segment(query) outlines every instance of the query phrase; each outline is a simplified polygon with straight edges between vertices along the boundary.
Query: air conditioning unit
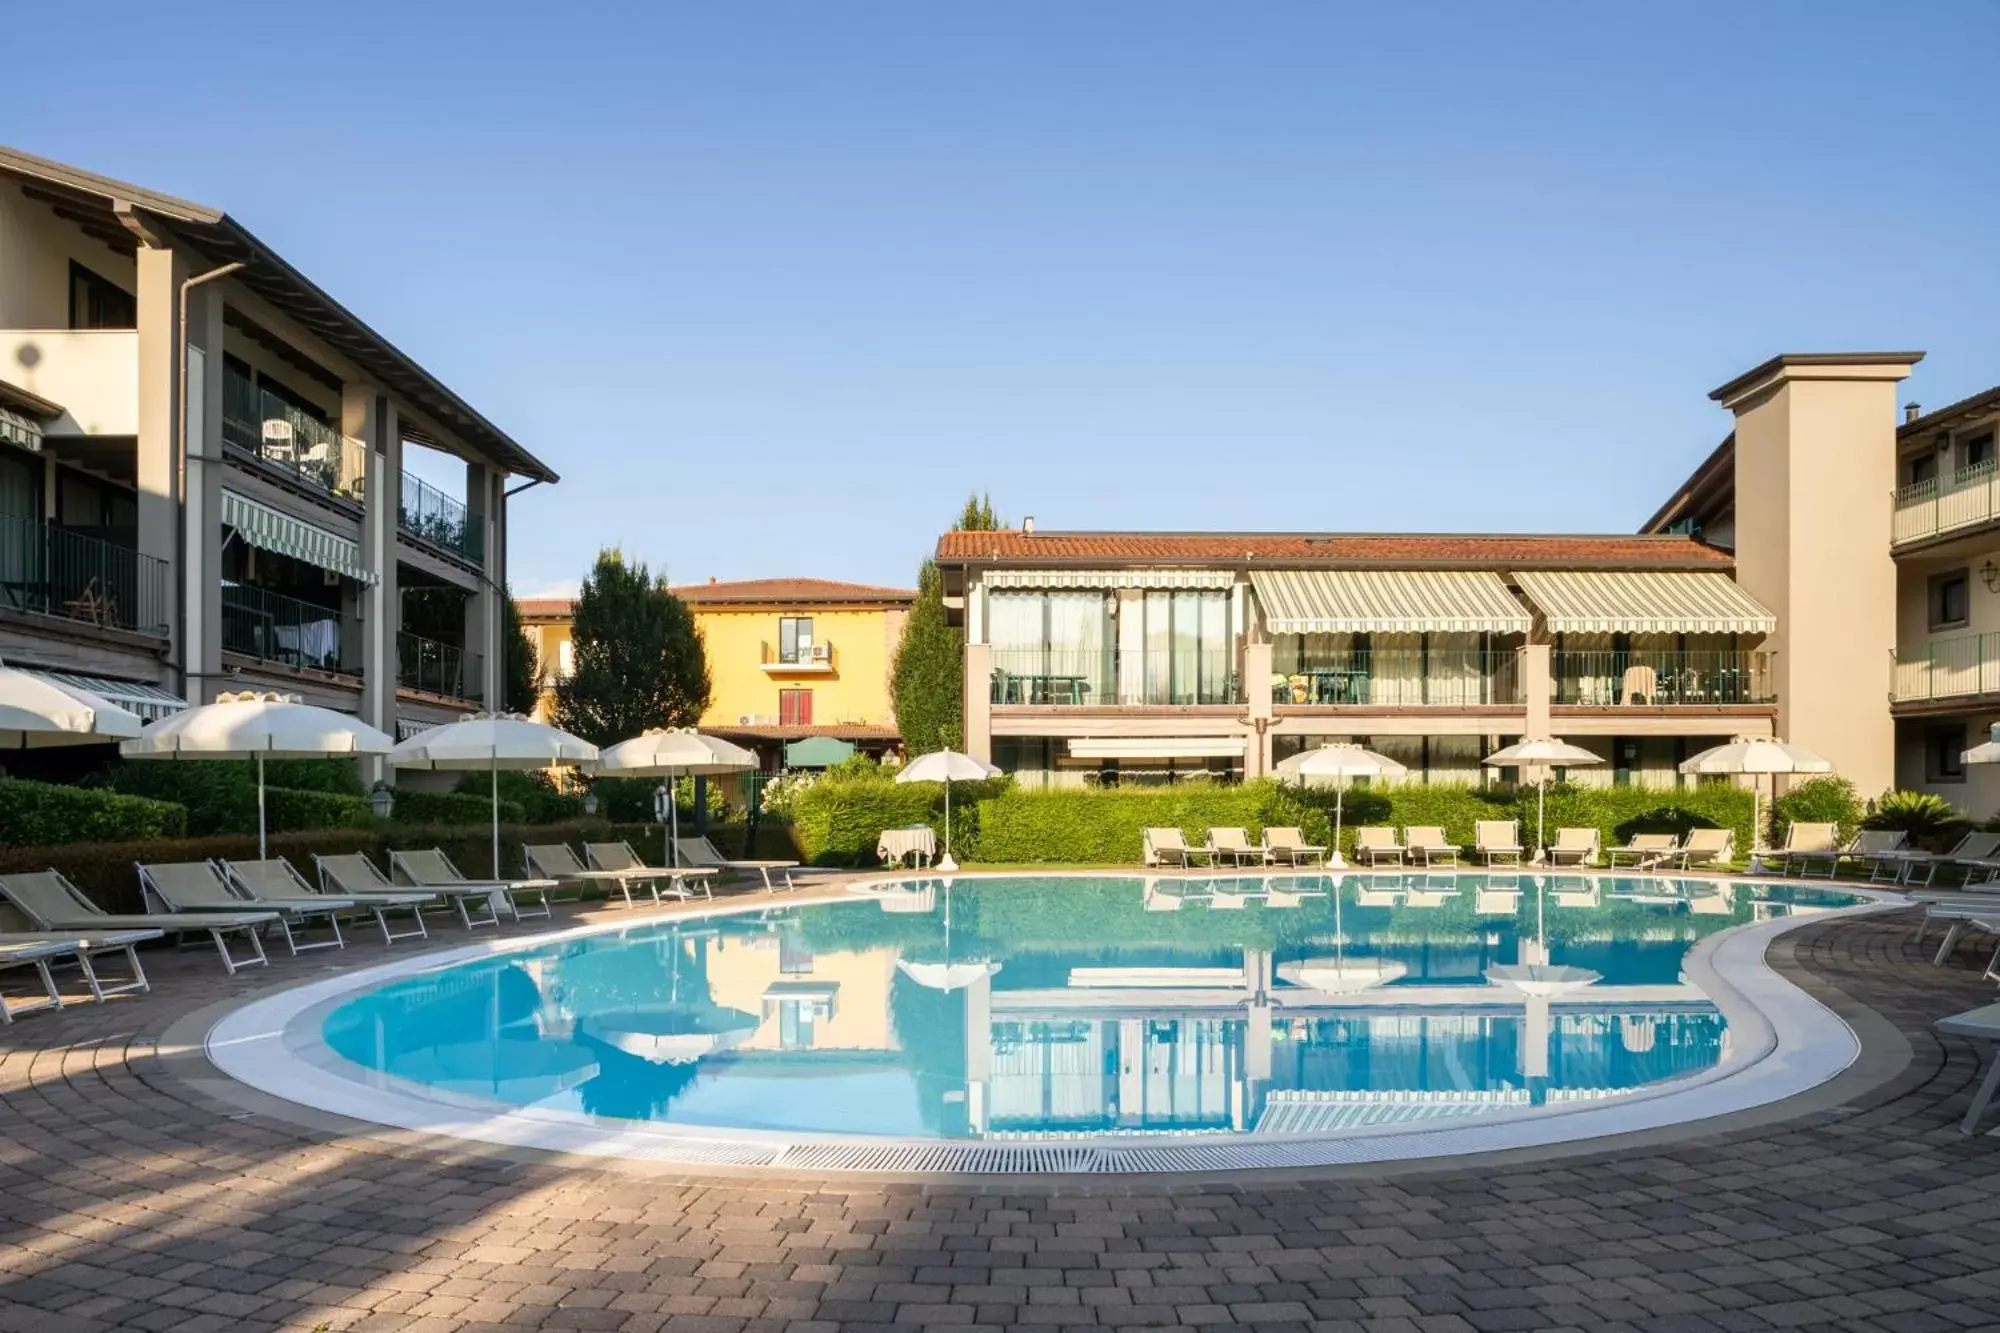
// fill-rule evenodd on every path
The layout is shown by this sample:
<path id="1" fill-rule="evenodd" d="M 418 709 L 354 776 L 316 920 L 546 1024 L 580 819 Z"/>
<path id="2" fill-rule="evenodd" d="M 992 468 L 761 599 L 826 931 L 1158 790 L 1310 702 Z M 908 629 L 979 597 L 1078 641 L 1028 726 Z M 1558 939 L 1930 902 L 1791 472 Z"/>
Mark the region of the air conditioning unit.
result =
<path id="1" fill-rule="evenodd" d="M 262 438 L 267 442 L 291 443 L 294 438 L 294 428 L 291 422 L 280 419 L 266 419 L 262 424 Z"/>
<path id="2" fill-rule="evenodd" d="M 830 644 L 812 644 L 809 649 L 809 660 L 816 662 L 830 662 Z"/>

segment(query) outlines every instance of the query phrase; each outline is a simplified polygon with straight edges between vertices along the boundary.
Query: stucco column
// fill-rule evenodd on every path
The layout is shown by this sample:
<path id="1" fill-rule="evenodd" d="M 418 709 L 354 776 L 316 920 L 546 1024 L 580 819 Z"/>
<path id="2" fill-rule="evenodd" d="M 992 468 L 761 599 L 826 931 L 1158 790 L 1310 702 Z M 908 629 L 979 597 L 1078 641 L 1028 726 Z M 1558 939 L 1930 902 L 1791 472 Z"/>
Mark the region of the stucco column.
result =
<path id="1" fill-rule="evenodd" d="M 402 458 L 400 425 L 394 404 L 370 384 L 350 383 L 343 385 L 341 433 L 362 443 L 367 450 L 361 546 L 365 565 L 377 578 L 360 596 L 361 639 L 359 661 L 363 683 L 361 715 L 366 722 L 393 737 L 396 733 L 397 635 L 400 625 L 400 599 L 396 557 Z M 371 762 L 370 782 L 387 775 L 379 762 Z"/>
<path id="2" fill-rule="evenodd" d="M 192 702 L 207 702 L 227 683 L 222 679 L 221 501 L 224 304 L 216 285 L 205 285 L 189 292 L 187 316 L 186 455 L 182 481 L 185 501 L 181 558 L 182 605 L 185 615 L 181 655 L 186 675 L 186 697 Z"/>
<path id="3" fill-rule="evenodd" d="M 966 754 L 990 764 L 992 751 L 991 724 L 991 647 L 982 643 L 970 643 L 965 646 L 965 671 L 963 709 L 964 746 Z"/>
<path id="4" fill-rule="evenodd" d="M 1552 647 L 1547 644 L 1529 644 L 1520 649 L 1520 677 L 1525 710 L 1524 737 L 1552 737 L 1551 709 L 1552 693 Z"/>
<path id="5" fill-rule="evenodd" d="M 190 273 L 184 258 L 173 250 L 141 245 L 136 256 L 136 311 L 138 355 L 138 401 L 136 471 L 137 546 L 141 553 L 168 563 L 165 593 L 170 600 L 171 661 L 184 671 L 179 552 L 180 497 L 179 418 L 179 287 Z"/>
<path id="6" fill-rule="evenodd" d="M 499 686 L 502 665 L 499 634 L 501 627 L 498 585 L 504 574 L 504 527 L 500 516 L 505 503 L 498 497 L 506 475 L 477 461 L 466 464 L 467 524 L 481 533 L 483 581 L 478 591 L 466 601 L 464 641 L 467 650 L 480 654 L 480 676 L 483 708 L 498 712 L 504 705 Z"/>
<path id="7" fill-rule="evenodd" d="M 1269 727 L 1274 714 L 1274 702 L 1271 684 L 1273 654 L 1270 642 L 1249 642 L 1244 645 L 1242 678 L 1247 705 L 1247 714 L 1253 733 L 1246 748 L 1244 774 L 1246 780 L 1264 776 L 1272 770 L 1272 742 Z"/>

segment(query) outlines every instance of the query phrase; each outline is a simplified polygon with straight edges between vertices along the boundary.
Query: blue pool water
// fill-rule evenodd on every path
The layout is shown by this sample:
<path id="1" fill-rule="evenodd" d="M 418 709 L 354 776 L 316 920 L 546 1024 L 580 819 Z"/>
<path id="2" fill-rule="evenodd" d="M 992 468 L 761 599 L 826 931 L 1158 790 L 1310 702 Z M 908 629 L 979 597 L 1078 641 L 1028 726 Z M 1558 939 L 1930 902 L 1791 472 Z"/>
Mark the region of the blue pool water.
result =
<path id="1" fill-rule="evenodd" d="M 346 1000 L 324 1018 L 323 1038 L 338 1060 L 463 1099 L 692 1126 L 959 1138 L 1012 1134 L 1146 1132 L 1309 1132 L 1603 1097 L 1700 1072 L 1720 1059 L 1727 1035 L 1720 1013 L 1682 974 L 1684 956 L 1704 936 L 1740 923 L 1852 905 L 1855 897 L 1799 886 L 1615 876 L 1397 873 L 1189 879 L 1119 876 L 917 879 L 841 902 L 646 925 L 551 943 L 419 974 Z"/>

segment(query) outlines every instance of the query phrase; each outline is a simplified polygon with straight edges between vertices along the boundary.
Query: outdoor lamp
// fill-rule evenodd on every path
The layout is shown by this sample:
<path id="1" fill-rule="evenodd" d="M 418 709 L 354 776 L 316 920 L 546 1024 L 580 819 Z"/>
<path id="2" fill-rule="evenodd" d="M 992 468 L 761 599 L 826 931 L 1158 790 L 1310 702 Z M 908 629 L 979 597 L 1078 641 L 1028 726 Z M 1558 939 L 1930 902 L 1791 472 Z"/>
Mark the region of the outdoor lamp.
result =
<path id="1" fill-rule="evenodd" d="M 1982 565 L 1979 571 L 1980 578 L 1990 592 L 2000 592 L 2000 567 L 1996 567 L 1993 561 L 1989 558 Z"/>
<path id="2" fill-rule="evenodd" d="M 393 788 L 386 781 L 378 780 L 369 791 L 369 802 L 372 812 L 377 818 L 386 819 L 392 817 L 394 798 Z"/>

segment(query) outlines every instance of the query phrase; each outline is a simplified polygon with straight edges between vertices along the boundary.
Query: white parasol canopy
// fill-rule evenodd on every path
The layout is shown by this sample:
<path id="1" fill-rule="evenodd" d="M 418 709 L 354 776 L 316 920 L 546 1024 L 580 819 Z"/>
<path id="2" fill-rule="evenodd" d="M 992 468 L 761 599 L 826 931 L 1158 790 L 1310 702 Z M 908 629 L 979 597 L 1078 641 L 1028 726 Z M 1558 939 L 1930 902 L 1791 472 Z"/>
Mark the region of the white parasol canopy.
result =
<path id="1" fill-rule="evenodd" d="M 23 749 L 101 743 L 138 737 L 144 725 L 142 718 L 96 695 L 21 670 L 0 666 L 0 749 Z"/>
<path id="2" fill-rule="evenodd" d="M 1309 778 L 1351 779 L 1356 777 L 1387 778 L 1399 777 L 1407 772 L 1407 767 L 1391 758 L 1353 743 L 1334 743 L 1300 753 L 1279 762 L 1274 769 L 1279 777 L 1303 780 Z M 1346 865 L 1340 849 L 1343 816 L 1344 786 L 1337 785 L 1335 823 L 1327 864 L 1343 869 Z"/>
<path id="3" fill-rule="evenodd" d="M 193 707 L 144 727 L 137 737 L 121 743 L 121 754 L 128 759 L 254 759 L 258 775 L 259 857 L 267 855 L 264 766 L 266 759 L 346 757 L 391 754 L 392 738 L 353 716 L 302 702 L 297 697 L 277 693 L 245 692 L 219 695 L 214 703 Z"/>
<path id="4" fill-rule="evenodd" d="M 604 749 L 598 758 L 597 773 L 607 776 L 640 778 L 720 775 L 756 770 L 759 761 L 752 751 L 688 727 L 684 729 L 653 729 Z M 669 866 L 678 863 L 677 803 L 668 792 L 663 830 Z"/>
<path id="5" fill-rule="evenodd" d="M 904 766 L 893 779 L 898 783 L 937 781 L 945 785 L 945 850 L 936 867 L 941 871 L 950 872 L 958 868 L 951 854 L 950 784 L 954 781 L 977 781 L 999 776 L 1000 769 L 963 753 L 945 750 L 924 755 Z"/>
<path id="6" fill-rule="evenodd" d="M 578 765 L 593 762 L 600 756 L 597 747 L 563 731 L 517 714 L 481 714 L 423 731 L 392 747 L 389 760 L 393 767 L 453 771 L 488 771 L 491 776 L 493 875 L 500 878 L 498 771 L 536 771 L 558 765 Z"/>
<path id="7" fill-rule="evenodd" d="M 1379 957 L 1336 958 L 1311 958 L 1279 965 L 1276 970 L 1279 977 L 1297 986 L 1328 995 L 1353 994 L 1398 980 L 1407 974 L 1407 964 Z"/>
<path id="8" fill-rule="evenodd" d="M 918 984 L 941 992 L 952 992 L 972 985 L 999 972 L 1002 964 L 990 961 L 938 962 L 915 962 L 898 959 L 897 968 Z"/>
<path id="9" fill-rule="evenodd" d="M 1729 743 L 1695 754 L 1679 765 L 1679 773 L 1694 775 L 1730 775 L 1825 774 L 1833 771 L 1832 762 L 1808 749 L 1773 738 L 1739 736 Z M 1761 789 L 1753 782 L 1752 860 L 1754 864 L 1761 842 Z"/>
<path id="10" fill-rule="evenodd" d="M 1582 766 L 1600 764 L 1603 759 L 1592 751 L 1551 738 L 1526 738 L 1495 752 L 1482 761 L 1483 765 L 1496 767 L 1533 766 L 1541 768 L 1542 775 L 1538 783 L 1537 833 L 1535 859 L 1539 860 L 1544 853 L 1547 770 L 1553 766 Z"/>
<path id="11" fill-rule="evenodd" d="M 1962 752 L 1962 762 L 1968 764 L 1981 764 L 2000 763 L 2000 724 L 1996 724 L 1991 728 L 1989 740 Z"/>

